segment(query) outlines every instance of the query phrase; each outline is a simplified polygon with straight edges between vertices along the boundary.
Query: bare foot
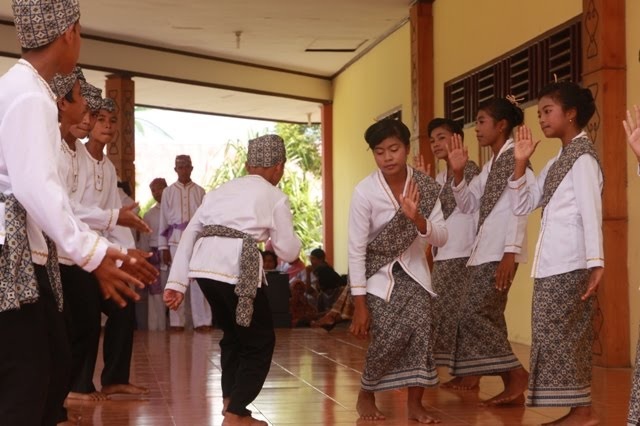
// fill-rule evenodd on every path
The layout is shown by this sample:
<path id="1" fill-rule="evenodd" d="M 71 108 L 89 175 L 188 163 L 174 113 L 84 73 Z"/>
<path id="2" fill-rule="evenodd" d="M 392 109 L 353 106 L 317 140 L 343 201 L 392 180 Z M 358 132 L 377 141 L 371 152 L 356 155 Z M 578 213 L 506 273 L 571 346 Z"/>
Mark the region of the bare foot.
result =
<path id="1" fill-rule="evenodd" d="M 213 328 L 212 326 L 204 325 L 203 326 L 199 326 L 194 328 L 194 331 L 201 332 L 208 332 L 213 330 Z"/>
<path id="2" fill-rule="evenodd" d="M 482 406 L 493 406 L 516 405 L 520 406 L 524 404 L 524 392 L 527 387 L 529 374 L 521 366 L 520 368 L 506 372 L 502 376 L 505 388 L 503 392 L 479 404 Z"/>
<path id="3" fill-rule="evenodd" d="M 375 396 L 373 392 L 368 392 L 360 390 L 356 406 L 357 411 L 360 416 L 360 419 L 369 421 L 384 420 L 385 416 L 377 409 L 375 402 Z"/>
<path id="4" fill-rule="evenodd" d="M 127 384 L 116 384 L 103 386 L 102 391 L 105 395 L 118 394 L 141 395 L 149 394 L 149 389 L 141 386 L 137 386 L 129 383 Z"/>
<path id="5" fill-rule="evenodd" d="M 330 311 L 322 317 L 316 321 L 311 321 L 309 325 L 313 328 L 317 328 L 325 326 L 331 326 L 335 324 L 338 320 L 340 315 L 334 312 Z"/>
<path id="6" fill-rule="evenodd" d="M 474 390 L 479 388 L 479 384 L 481 376 L 465 376 L 463 377 L 456 377 L 449 381 L 441 385 L 441 388 L 447 389 L 460 390 Z"/>
<path id="7" fill-rule="evenodd" d="M 429 413 L 422 405 L 418 404 L 418 405 L 408 407 L 408 417 L 410 420 L 414 420 L 420 423 L 427 424 L 433 424 L 442 422 L 437 418 L 429 415 Z"/>
<path id="8" fill-rule="evenodd" d="M 102 401 L 110 399 L 105 393 L 96 391 L 90 393 L 86 393 L 68 392 L 67 398 L 72 400 L 91 401 Z"/>
<path id="9" fill-rule="evenodd" d="M 573 407 L 568 414 L 559 419 L 549 423 L 545 423 L 544 425 L 562 426 L 596 426 L 600 424 L 599 420 L 589 405 L 586 407 Z"/>
<path id="10" fill-rule="evenodd" d="M 233 426 L 237 425 L 242 426 L 267 426 L 266 422 L 254 418 L 250 416 L 240 416 L 235 414 L 229 413 L 225 413 L 223 422 L 221 426 Z"/>
<path id="11" fill-rule="evenodd" d="M 230 402 L 230 397 L 227 397 L 223 398 L 223 407 L 221 415 L 222 413 L 223 417 L 226 413 L 228 406 Z"/>

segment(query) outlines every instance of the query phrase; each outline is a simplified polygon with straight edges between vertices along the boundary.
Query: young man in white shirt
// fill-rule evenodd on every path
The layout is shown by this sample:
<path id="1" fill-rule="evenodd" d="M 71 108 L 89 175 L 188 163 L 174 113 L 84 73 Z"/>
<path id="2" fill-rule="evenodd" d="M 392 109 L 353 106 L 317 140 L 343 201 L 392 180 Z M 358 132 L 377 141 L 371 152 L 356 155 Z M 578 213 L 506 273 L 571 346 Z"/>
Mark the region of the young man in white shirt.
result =
<path id="1" fill-rule="evenodd" d="M 175 161 L 175 171 L 178 176 L 178 180 L 164 190 L 160 209 L 161 213 L 158 231 L 158 246 L 161 252 L 164 265 L 170 267 L 183 231 L 200 205 L 205 194 L 205 190 L 190 179 L 193 168 L 190 156 L 186 155 L 177 155 Z M 185 316 L 191 314 L 190 318 L 195 331 L 206 331 L 210 329 L 212 324 L 212 316 L 211 309 L 198 286 L 191 286 L 186 295 L 187 301 L 178 310 L 170 312 L 170 326 L 172 331 L 183 331 L 188 322 Z"/>
<path id="2" fill-rule="evenodd" d="M 85 146 L 88 156 L 89 172 L 81 203 L 88 206 L 96 206 L 102 209 L 120 209 L 122 205 L 117 186 L 117 178 L 115 166 L 104 153 L 105 146 L 114 141 L 117 119 L 116 111 L 117 105 L 113 99 L 104 98 L 95 124 L 89 135 L 89 139 Z M 103 349 L 104 367 L 101 375 L 102 393 L 107 395 L 119 393 L 139 395 L 148 393 L 148 389 L 129 383 L 129 377 L 132 352 L 135 315 L 135 307 L 131 305 L 123 307 L 116 306 L 107 299 L 101 302 L 101 311 L 109 317 L 105 325 Z M 138 252 L 130 229 L 117 225 L 112 231 L 102 232 L 108 240 L 132 253 Z M 93 385 L 92 378 L 86 377 L 91 381 L 88 385 Z M 156 275 L 155 269 L 149 265 Z"/>
<path id="3" fill-rule="evenodd" d="M 75 218 L 55 166 L 60 139 L 55 98 L 47 82 L 57 73 L 71 73 L 77 60 L 80 46 L 79 4 L 74 0 L 12 0 L 12 6 L 18 38 L 22 48 L 22 59 L 0 79 L 0 198 L 4 204 L 0 230 L 2 247 L 0 266 L 0 339 L 7 344 L 0 345 L 0 417 L 3 423 L 14 425 L 52 425 L 66 420 L 66 413 L 60 410 L 65 397 L 69 372 L 70 352 L 61 311 L 63 302 L 55 245 L 65 248 L 75 262 L 88 271 L 93 271 L 99 281 L 103 295 L 123 305 L 126 298 L 138 299 L 127 283 L 143 286 L 140 281 L 117 267 L 115 260 L 131 263 L 131 258 L 121 253 Z"/>
<path id="4" fill-rule="evenodd" d="M 300 255 L 301 245 L 293 230 L 292 215 L 287 196 L 275 187 L 282 177 L 286 158 L 284 142 L 278 135 L 266 135 L 249 141 L 246 167 L 248 175 L 226 183 L 206 195 L 202 204 L 185 230 L 179 243 L 163 298 L 170 309 L 176 309 L 181 303 L 192 279 L 197 281 L 211 306 L 218 325 L 224 332 L 221 342 L 222 384 L 225 426 L 240 425 L 267 425 L 253 418 L 247 407 L 256 397 L 262 388 L 270 367 L 275 341 L 273 322 L 266 295 L 261 287 L 266 281 L 262 265 L 262 258 L 256 243 L 271 240 L 273 250 L 283 261 L 292 262 Z"/>

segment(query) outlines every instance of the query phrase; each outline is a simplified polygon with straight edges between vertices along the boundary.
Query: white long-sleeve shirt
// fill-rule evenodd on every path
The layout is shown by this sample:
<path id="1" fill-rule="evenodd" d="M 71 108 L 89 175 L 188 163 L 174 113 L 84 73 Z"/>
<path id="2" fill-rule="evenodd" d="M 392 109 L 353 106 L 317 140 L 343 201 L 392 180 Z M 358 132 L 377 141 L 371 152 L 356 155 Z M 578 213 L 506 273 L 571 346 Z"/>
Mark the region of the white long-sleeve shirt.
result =
<path id="1" fill-rule="evenodd" d="M 300 256 L 301 244 L 294 232 L 291 210 L 287 196 L 280 190 L 258 175 L 248 175 L 228 182 L 208 193 L 183 233 L 172 264 L 166 288 L 185 293 L 189 283 L 189 278 L 206 278 L 233 284 L 237 284 L 240 273 L 240 258 L 242 246 L 242 239 L 219 237 L 208 237 L 197 239 L 198 235 L 206 225 L 222 225 L 249 234 L 258 242 L 264 242 L 270 239 L 274 250 L 278 257 L 287 262 L 292 262 Z M 261 259 L 259 273 L 263 276 Z"/>
<path id="2" fill-rule="evenodd" d="M 512 210 L 507 187 L 504 191 L 478 231 L 473 246 L 469 261 L 467 266 L 475 266 L 490 262 L 501 261 L 505 253 L 515 253 L 515 262 L 520 263 L 527 263 L 527 246 L 526 237 L 527 217 L 515 215 Z M 483 167 L 480 174 L 473 179 L 468 186 L 464 178 L 457 187 L 453 181 L 453 191 L 456 202 L 461 211 L 465 213 L 475 213 L 479 211 L 481 198 L 484 192 L 487 180 L 494 161 L 492 157 Z M 504 152 L 514 145 L 513 139 L 508 139 L 497 155 L 496 160 Z M 534 177 L 533 173 L 527 168 L 527 175 Z"/>
<path id="3" fill-rule="evenodd" d="M 350 282 L 352 295 L 357 296 L 369 293 L 388 301 L 395 283 L 392 272 L 393 265 L 398 262 L 404 271 L 430 293 L 435 294 L 432 287 L 430 274 L 425 254 L 427 243 L 440 248 L 446 243 L 448 235 L 439 199 L 427 220 L 427 229 L 425 234 L 419 233 L 409 248 L 396 259 L 384 266 L 367 280 L 365 269 L 366 247 L 384 228 L 395 215 L 400 206 L 394 196 L 381 171 L 377 170 L 365 178 L 355 187 L 351 201 L 348 232 L 348 257 Z M 407 178 L 404 191 L 413 175 L 413 168 L 407 167 Z"/>
<path id="4" fill-rule="evenodd" d="M 475 239 L 478 219 L 478 212 L 470 214 L 462 213 L 457 205 L 452 213 L 445 221 L 448 234 L 448 238 L 446 244 L 438 248 L 436 256 L 434 256 L 434 261 L 439 261 L 467 257 L 469 256 L 472 250 Z M 435 180 L 441 185 L 445 185 L 447 180 L 447 170 L 444 170 L 436 176 Z"/>
<path id="5" fill-rule="evenodd" d="M 581 269 L 604 266 L 604 257 L 602 223 L 602 204 L 601 193 L 603 185 L 603 177 L 597 161 L 590 155 L 582 155 L 575 162 L 550 199 L 544 211 L 532 269 L 532 278 L 542 278 Z M 527 175 L 517 180 L 509 180 L 511 204 L 515 214 L 526 215 L 540 206 L 542 199 L 544 184 L 550 167 L 559 158 L 560 154 L 550 160 L 537 178 Z M 586 135 L 582 133 L 577 138 Z"/>
<path id="6" fill-rule="evenodd" d="M 101 234 L 113 231 L 116 226 L 119 213 L 119 209 L 102 209 L 95 205 L 83 205 L 81 202 L 89 177 L 89 171 L 92 166 L 89 155 L 81 141 L 76 139 L 74 143 L 75 150 L 71 150 L 65 141 L 61 139 L 58 169 L 61 181 L 65 183 L 72 210 L 77 219 L 87 224 L 89 228 Z M 74 264 L 70 256 L 62 247 L 58 247 L 58 255 L 60 263 L 68 265 Z"/>
<path id="7" fill-rule="evenodd" d="M 143 218 L 144 222 L 153 230 L 149 233 L 142 233 L 140 237 L 140 241 L 139 246 L 140 249 L 148 251 L 152 248 L 158 248 L 158 233 L 157 231 L 159 226 L 160 212 L 160 205 L 157 203 L 145 213 Z"/>
<path id="8" fill-rule="evenodd" d="M 0 78 L 0 190 L 5 194 L 13 193 L 27 212 L 27 230 L 33 262 L 42 265 L 46 264 L 48 252 L 42 230 L 60 247 L 66 251 L 74 262 L 87 271 L 93 271 L 104 258 L 109 243 L 74 217 L 66 190 L 56 167 L 59 162 L 61 140 L 57 117 L 58 113 L 54 96 L 48 85 L 26 61 L 22 59 Z M 5 230 L 4 203 L 0 203 L 0 244 L 4 244 Z"/>
<path id="9" fill-rule="evenodd" d="M 102 210 L 120 209 L 122 204 L 117 185 L 117 175 L 115 167 L 108 157 L 104 155 L 101 160 L 96 160 L 87 151 L 87 157 L 89 166 L 87 182 L 80 200 L 81 204 L 87 206 L 96 206 Z M 117 225 L 110 231 L 103 231 L 101 234 L 111 242 L 125 249 L 131 249 L 135 248 L 135 242 L 130 229 L 122 226 Z"/>
<path id="10" fill-rule="evenodd" d="M 198 208 L 201 204 L 206 191 L 194 182 L 190 182 L 185 185 L 178 181 L 164 189 L 161 201 L 161 210 L 159 228 L 156 230 L 158 234 L 158 247 L 161 249 L 168 249 L 170 245 L 177 246 L 180 241 L 182 233 L 181 229 L 173 229 L 169 238 L 162 235 L 170 225 L 178 225 L 189 222 Z"/>

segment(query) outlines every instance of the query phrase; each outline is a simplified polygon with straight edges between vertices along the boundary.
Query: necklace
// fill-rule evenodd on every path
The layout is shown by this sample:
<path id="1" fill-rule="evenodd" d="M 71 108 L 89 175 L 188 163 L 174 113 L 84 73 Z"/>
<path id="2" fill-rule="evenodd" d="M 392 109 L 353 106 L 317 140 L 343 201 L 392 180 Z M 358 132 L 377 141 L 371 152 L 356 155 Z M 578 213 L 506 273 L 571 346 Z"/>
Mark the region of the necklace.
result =
<path id="1" fill-rule="evenodd" d="M 57 99 L 56 95 L 55 95 L 50 86 L 42 77 L 34 67 L 27 61 L 23 59 L 21 59 L 16 63 L 18 64 L 26 67 L 32 71 L 38 79 L 42 85 L 47 91 L 52 100 L 55 102 Z"/>

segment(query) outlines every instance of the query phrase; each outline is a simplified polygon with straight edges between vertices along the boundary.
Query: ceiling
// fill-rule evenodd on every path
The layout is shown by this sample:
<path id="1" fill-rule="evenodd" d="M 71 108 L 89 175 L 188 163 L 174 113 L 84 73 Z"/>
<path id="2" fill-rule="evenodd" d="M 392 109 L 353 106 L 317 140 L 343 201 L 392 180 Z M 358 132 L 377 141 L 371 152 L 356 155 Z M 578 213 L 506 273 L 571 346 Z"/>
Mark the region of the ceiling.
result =
<path id="1" fill-rule="evenodd" d="M 333 77 L 369 48 L 388 35 L 407 19 L 412 0 L 225 0 L 85 0 L 81 2 L 83 34 L 123 41 L 302 73 L 327 78 Z M 159 107 L 235 116 L 297 122 L 318 122 L 320 118 L 320 104 L 302 100 L 208 87 L 203 87 L 137 76 L 133 75 L 136 83 L 136 103 Z M 9 1 L 0 3 L 0 19 L 12 20 Z M 105 78 L 105 73 L 96 71 L 88 77 L 98 84 Z M 0 59 L 0 73 L 5 70 L 14 60 Z"/>

